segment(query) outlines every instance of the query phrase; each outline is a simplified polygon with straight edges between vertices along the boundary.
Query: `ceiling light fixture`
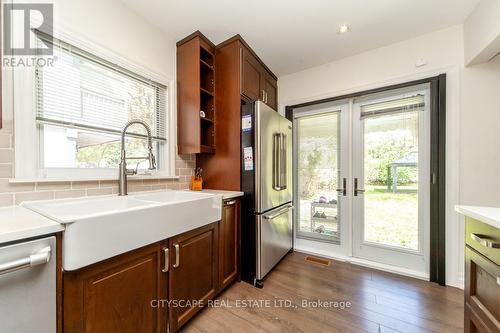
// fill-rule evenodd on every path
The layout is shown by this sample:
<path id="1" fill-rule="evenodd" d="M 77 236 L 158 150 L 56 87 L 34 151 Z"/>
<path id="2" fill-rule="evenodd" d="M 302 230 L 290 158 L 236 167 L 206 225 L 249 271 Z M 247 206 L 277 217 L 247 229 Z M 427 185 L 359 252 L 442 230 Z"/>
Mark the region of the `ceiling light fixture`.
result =
<path id="1" fill-rule="evenodd" d="M 338 34 L 343 34 L 348 32 L 349 30 L 350 32 L 350 26 L 345 23 L 340 25 L 339 24 Z"/>

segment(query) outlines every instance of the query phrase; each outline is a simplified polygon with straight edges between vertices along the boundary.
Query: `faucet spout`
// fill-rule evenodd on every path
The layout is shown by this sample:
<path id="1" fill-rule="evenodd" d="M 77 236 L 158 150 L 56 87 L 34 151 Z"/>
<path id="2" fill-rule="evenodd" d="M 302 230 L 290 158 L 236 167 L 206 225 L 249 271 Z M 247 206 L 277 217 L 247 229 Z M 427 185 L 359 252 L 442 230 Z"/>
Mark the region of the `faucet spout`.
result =
<path id="1" fill-rule="evenodd" d="M 137 174 L 137 167 L 134 169 L 127 169 L 127 159 L 125 145 L 125 137 L 127 133 L 128 128 L 132 125 L 137 124 L 141 125 L 145 128 L 147 133 L 148 147 L 148 156 L 140 159 L 147 159 L 149 163 L 149 170 L 153 170 L 156 169 L 156 159 L 153 153 L 152 136 L 150 127 L 142 120 L 130 120 L 124 127 L 121 134 L 121 157 L 119 167 L 119 196 L 128 195 L 127 182 L 127 176 Z M 138 159 L 133 157 L 131 159 Z"/>

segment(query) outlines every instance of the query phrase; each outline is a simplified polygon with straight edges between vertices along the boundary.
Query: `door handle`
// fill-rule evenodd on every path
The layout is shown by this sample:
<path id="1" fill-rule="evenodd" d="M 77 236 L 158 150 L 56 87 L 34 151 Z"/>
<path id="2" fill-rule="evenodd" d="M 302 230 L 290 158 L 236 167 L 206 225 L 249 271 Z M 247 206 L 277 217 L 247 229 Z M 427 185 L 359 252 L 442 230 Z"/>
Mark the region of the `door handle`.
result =
<path id="1" fill-rule="evenodd" d="M 358 189 L 358 178 L 354 178 L 354 196 L 359 196 L 357 195 L 365 192 L 365 190 L 363 189 Z"/>
<path id="2" fill-rule="evenodd" d="M 281 159 L 282 159 L 280 163 L 281 170 L 280 171 L 280 190 L 285 190 L 287 187 L 287 160 L 286 156 L 287 152 L 287 147 L 286 142 L 287 138 L 286 134 L 282 133 L 280 133 L 281 139 Z"/>
<path id="3" fill-rule="evenodd" d="M 494 249 L 500 249 L 500 243 L 493 242 L 487 239 L 483 238 L 479 235 L 472 233 L 471 234 L 470 238 L 482 245 L 482 246 Z"/>
<path id="4" fill-rule="evenodd" d="M 169 250 L 168 248 L 164 248 L 163 250 L 164 252 L 164 267 L 161 271 L 165 273 L 168 272 L 169 268 Z"/>
<path id="5" fill-rule="evenodd" d="M 174 244 L 175 254 L 175 264 L 174 262 L 173 268 L 178 268 L 180 265 L 180 249 L 179 244 Z"/>
<path id="6" fill-rule="evenodd" d="M 343 182 L 343 187 L 341 188 L 337 188 L 336 190 L 337 192 L 343 194 L 341 195 L 346 196 L 347 192 L 346 186 L 347 184 L 347 179 L 345 178 L 343 178 L 342 184 Z"/>
<path id="7" fill-rule="evenodd" d="M 271 215 L 264 215 L 263 217 L 268 220 L 270 220 L 274 219 L 279 216 L 289 211 L 289 210 L 293 210 L 295 208 L 292 206 L 288 206 L 283 209 L 279 211 L 275 214 Z"/>
<path id="8" fill-rule="evenodd" d="M 280 189 L 280 171 L 281 167 L 280 162 L 281 162 L 280 153 L 280 133 L 275 133 L 273 136 L 273 189 L 277 191 L 281 190 Z"/>
<path id="9" fill-rule="evenodd" d="M 39 265 L 48 263 L 50 259 L 51 251 L 51 247 L 46 247 L 39 251 L 24 258 L 1 264 L 0 265 L 0 275 L 6 274 L 12 272 L 26 268 L 33 267 Z"/>

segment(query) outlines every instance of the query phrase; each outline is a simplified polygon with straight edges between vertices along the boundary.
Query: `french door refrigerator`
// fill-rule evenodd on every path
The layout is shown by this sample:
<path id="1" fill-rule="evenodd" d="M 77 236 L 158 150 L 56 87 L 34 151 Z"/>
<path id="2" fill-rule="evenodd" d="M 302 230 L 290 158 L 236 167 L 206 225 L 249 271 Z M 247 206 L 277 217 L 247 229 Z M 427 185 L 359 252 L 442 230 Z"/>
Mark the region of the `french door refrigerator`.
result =
<path id="1" fill-rule="evenodd" d="M 262 102 L 258 101 L 242 106 L 241 114 L 241 129 L 242 157 L 241 166 L 243 199 L 242 210 L 241 246 L 242 250 L 241 257 L 242 279 L 258 287 L 263 287 L 262 280 L 271 270 L 293 247 L 292 162 L 292 123 Z"/>

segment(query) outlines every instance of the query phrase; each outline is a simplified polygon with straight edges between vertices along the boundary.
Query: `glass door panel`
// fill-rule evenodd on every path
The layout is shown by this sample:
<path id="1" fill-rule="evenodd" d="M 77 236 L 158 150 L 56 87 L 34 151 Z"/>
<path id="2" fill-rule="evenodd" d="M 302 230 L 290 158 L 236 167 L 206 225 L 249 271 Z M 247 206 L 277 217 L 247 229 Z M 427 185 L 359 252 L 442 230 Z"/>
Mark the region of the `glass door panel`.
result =
<path id="1" fill-rule="evenodd" d="M 340 154 L 341 112 L 337 111 L 316 115 L 303 116 L 295 119 L 296 139 L 296 149 L 297 204 L 297 236 L 300 237 L 321 239 L 333 242 L 340 242 L 340 219 L 341 193 L 336 190 L 341 187 Z"/>
<path id="2" fill-rule="evenodd" d="M 368 242 L 383 245 L 419 251 L 418 185 L 419 135 L 419 127 L 420 111 L 415 111 L 368 118 L 363 120 L 364 124 L 364 201 L 363 231 L 364 242 Z"/>

